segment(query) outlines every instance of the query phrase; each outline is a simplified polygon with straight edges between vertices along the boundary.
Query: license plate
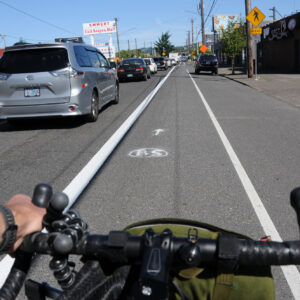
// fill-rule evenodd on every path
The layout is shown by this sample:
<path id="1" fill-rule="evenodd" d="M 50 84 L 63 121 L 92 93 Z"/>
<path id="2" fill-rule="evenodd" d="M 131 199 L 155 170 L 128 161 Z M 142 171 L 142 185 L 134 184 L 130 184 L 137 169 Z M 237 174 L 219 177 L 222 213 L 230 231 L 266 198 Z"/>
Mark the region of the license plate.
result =
<path id="1" fill-rule="evenodd" d="M 36 97 L 40 96 L 40 88 L 26 88 L 25 87 L 24 92 L 25 97 Z"/>
<path id="2" fill-rule="evenodd" d="M 133 77 L 133 74 L 127 74 L 127 77 Z"/>

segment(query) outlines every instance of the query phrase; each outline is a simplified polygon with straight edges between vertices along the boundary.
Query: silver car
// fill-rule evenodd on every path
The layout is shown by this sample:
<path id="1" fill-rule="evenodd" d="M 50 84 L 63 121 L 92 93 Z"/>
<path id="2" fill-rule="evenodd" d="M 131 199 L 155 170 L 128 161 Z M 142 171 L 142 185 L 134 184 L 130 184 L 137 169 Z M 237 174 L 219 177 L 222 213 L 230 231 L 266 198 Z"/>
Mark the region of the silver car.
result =
<path id="1" fill-rule="evenodd" d="M 0 61 L 0 119 L 14 119 L 38 117 L 49 117 L 87 115 L 87 119 L 92 122 L 97 120 L 100 108 L 109 102 L 119 103 L 119 83 L 116 74 L 111 68 L 109 63 L 99 50 L 86 44 L 72 41 L 51 44 L 29 44 L 7 47 Z"/>

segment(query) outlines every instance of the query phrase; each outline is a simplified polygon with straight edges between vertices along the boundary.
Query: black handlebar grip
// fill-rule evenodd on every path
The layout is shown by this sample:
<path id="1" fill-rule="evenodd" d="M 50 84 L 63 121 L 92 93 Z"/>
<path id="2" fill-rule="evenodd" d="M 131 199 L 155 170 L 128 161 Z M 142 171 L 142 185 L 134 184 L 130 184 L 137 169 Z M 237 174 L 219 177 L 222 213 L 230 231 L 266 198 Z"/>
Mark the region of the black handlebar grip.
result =
<path id="1" fill-rule="evenodd" d="M 34 204 L 39 207 L 45 208 L 47 207 L 51 197 L 53 193 L 52 191 L 52 187 L 50 185 L 43 183 L 42 183 L 35 186 L 33 195 L 32 200 L 33 204 Z"/>
<path id="2" fill-rule="evenodd" d="M 298 224 L 300 228 L 300 187 L 298 187 L 291 191 L 290 197 L 291 205 L 294 209 L 296 211 L 298 223 Z"/>
<path id="3" fill-rule="evenodd" d="M 64 193 L 60 192 L 56 192 L 58 193 L 53 194 L 50 200 L 49 204 L 47 208 L 47 214 L 49 217 L 54 219 L 60 216 L 67 205 L 68 205 L 69 201 L 68 196 Z"/>

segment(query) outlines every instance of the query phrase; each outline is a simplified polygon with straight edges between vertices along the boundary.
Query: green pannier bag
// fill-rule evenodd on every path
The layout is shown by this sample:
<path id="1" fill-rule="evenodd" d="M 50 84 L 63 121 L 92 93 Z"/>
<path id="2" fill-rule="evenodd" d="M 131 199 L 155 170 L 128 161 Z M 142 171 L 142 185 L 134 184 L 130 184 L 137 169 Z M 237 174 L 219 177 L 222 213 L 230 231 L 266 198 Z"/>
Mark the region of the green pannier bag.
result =
<path id="1" fill-rule="evenodd" d="M 270 267 L 241 267 L 237 266 L 234 271 L 226 272 L 226 273 L 216 266 L 214 269 L 208 269 L 192 268 L 179 271 L 176 275 L 173 282 L 175 288 L 170 292 L 169 299 L 222 300 L 275 300 L 274 284 Z M 219 234 L 232 234 L 241 239 L 251 239 L 244 235 L 226 230 L 207 224 L 195 221 L 181 219 L 163 218 L 143 221 L 129 225 L 124 229 L 133 235 L 143 235 L 147 228 L 152 228 L 155 233 L 160 233 L 167 228 L 171 230 L 174 236 L 179 237 L 188 237 L 188 230 L 192 228 L 197 230 L 198 234 L 198 238 L 207 238 L 216 239 Z"/>

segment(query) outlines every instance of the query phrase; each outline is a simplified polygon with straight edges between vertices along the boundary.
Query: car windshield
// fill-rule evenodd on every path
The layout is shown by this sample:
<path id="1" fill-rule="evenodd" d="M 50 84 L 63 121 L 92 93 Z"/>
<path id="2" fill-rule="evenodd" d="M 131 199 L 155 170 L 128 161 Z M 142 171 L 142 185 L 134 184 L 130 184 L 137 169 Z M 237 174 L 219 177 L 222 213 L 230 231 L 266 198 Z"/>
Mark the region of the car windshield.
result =
<path id="1" fill-rule="evenodd" d="M 155 62 L 163 61 L 165 59 L 162 57 L 157 57 L 155 58 L 154 59 Z"/>
<path id="2" fill-rule="evenodd" d="M 126 59 L 122 61 L 121 65 L 125 66 L 128 65 L 142 65 L 143 63 L 141 59 Z"/>
<path id="3" fill-rule="evenodd" d="M 12 74 L 21 73 L 47 72 L 56 70 L 64 68 L 68 66 L 68 56 L 67 52 L 65 48 L 47 48 L 43 49 L 36 49 L 13 51 L 6 51 L 0 61 L 0 73 Z"/>

